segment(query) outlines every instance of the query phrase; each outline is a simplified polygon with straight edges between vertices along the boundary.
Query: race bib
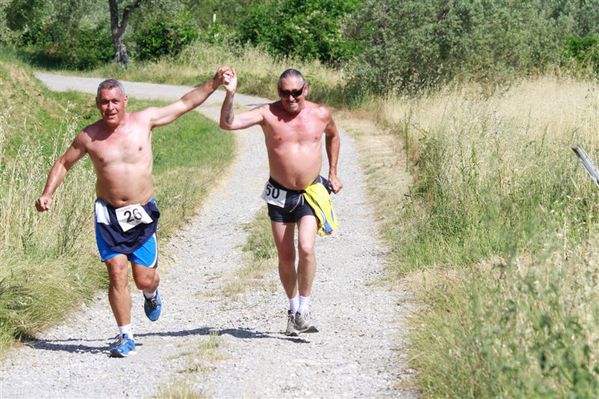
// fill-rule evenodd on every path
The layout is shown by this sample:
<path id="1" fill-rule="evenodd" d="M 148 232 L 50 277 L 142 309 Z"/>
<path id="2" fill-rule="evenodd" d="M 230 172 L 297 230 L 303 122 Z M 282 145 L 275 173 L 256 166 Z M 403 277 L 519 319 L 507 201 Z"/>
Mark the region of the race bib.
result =
<path id="1" fill-rule="evenodd" d="M 267 182 L 264 190 L 261 197 L 265 201 L 269 204 L 284 208 L 286 199 L 287 191 L 283 189 L 276 188 L 269 182 Z"/>
<path id="2" fill-rule="evenodd" d="M 143 207 L 139 204 L 135 204 L 115 209 L 116 216 L 119 224 L 123 231 L 125 232 L 129 230 L 142 223 L 149 224 L 153 222 L 153 220 L 147 213 Z"/>

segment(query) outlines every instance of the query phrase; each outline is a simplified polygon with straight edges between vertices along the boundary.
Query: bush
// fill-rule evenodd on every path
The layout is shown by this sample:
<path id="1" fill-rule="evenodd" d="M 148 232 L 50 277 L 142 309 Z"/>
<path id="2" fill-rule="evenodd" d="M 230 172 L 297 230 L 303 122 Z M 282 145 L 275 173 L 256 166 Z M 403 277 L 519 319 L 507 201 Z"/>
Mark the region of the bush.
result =
<path id="1" fill-rule="evenodd" d="M 171 19 L 167 19 L 161 15 L 151 16 L 142 23 L 135 32 L 133 38 L 136 45 L 136 55 L 139 60 L 156 60 L 164 56 L 177 56 L 183 49 L 183 48 L 193 42 L 198 36 L 198 31 L 196 27 L 192 15 L 186 12 L 181 12 Z"/>
<path id="2" fill-rule="evenodd" d="M 564 48 L 564 58 L 568 61 L 573 60 L 579 68 L 590 68 L 595 74 L 599 74 L 599 36 L 595 35 L 588 35 L 582 36 L 574 35 L 566 36 Z"/>
<path id="3" fill-rule="evenodd" d="M 95 27 L 79 27 L 75 31 L 67 30 L 60 24 L 50 21 L 44 27 L 37 43 L 31 45 L 22 51 L 27 53 L 32 63 L 40 65 L 81 70 L 89 70 L 111 61 L 114 57 L 114 50 L 110 32 L 106 24 L 101 24 Z"/>
<path id="4" fill-rule="evenodd" d="M 114 57 L 115 52 L 112 43 L 111 35 L 109 29 L 105 26 L 100 26 L 93 28 L 82 28 L 74 39 L 72 45 L 65 49 L 63 64 L 68 67 L 76 69 L 89 70 L 111 61 Z"/>
<path id="5" fill-rule="evenodd" d="M 348 59 L 358 50 L 356 42 L 344 38 L 342 28 L 345 17 L 357 7 L 357 0 L 316 0 L 312 1 L 296 0 L 283 1 L 257 5 L 251 8 L 241 22 L 238 29 L 238 39 L 242 44 L 249 43 L 266 48 L 272 55 L 296 58 L 307 61 L 318 60 L 330 65 L 338 64 Z"/>
<path id="6" fill-rule="evenodd" d="M 585 5 L 568 4 L 562 8 L 558 2 L 476 2 L 432 0 L 384 1 L 366 0 L 352 16 L 346 33 L 350 37 L 364 43 L 364 49 L 358 56 L 348 85 L 356 95 L 419 92 L 456 79 L 480 81 L 494 83 L 513 79 L 518 77 L 537 74 L 561 62 L 563 37 L 587 26 L 576 22 Z"/>

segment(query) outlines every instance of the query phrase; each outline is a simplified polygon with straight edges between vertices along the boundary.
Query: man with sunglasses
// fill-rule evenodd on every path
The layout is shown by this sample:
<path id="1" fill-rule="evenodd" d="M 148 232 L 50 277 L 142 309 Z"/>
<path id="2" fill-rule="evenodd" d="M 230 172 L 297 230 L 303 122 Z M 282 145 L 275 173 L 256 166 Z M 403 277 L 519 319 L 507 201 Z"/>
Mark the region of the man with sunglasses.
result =
<path id="1" fill-rule="evenodd" d="M 286 334 L 291 335 L 307 332 L 318 332 L 309 317 L 309 301 L 316 269 L 315 244 L 318 222 L 314 211 L 305 199 L 305 189 L 316 183 L 321 183 L 331 192 L 338 193 L 343 186 L 337 175 L 337 164 L 340 146 L 340 136 L 332 117 L 331 111 L 325 106 L 311 102 L 306 99 L 309 89 L 306 80 L 298 70 L 288 69 L 281 74 L 278 81 L 279 100 L 236 115 L 233 111 L 233 100 L 237 86 L 237 77 L 233 69 L 225 73 L 223 85 L 227 93 L 221 109 L 220 126 L 225 130 L 235 130 L 260 125 L 264 133 L 270 172 L 262 197 L 267 203 L 274 240 L 278 254 L 280 280 L 289 300 Z M 327 180 L 320 175 L 322 160 L 321 138 L 324 132 L 329 168 Z M 296 271 L 294 237 L 296 224 L 298 231 L 298 265 Z"/>

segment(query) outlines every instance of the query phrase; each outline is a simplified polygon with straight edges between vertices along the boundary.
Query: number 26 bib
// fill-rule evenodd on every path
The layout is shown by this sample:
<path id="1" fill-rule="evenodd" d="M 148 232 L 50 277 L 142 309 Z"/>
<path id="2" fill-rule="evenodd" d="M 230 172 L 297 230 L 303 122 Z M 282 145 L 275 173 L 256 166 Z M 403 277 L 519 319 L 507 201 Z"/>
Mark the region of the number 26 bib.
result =
<path id="1" fill-rule="evenodd" d="M 119 224 L 123 231 L 125 232 L 129 230 L 142 223 L 148 224 L 153 222 L 153 220 L 148 214 L 143 207 L 139 204 L 135 204 L 115 209 L 116 216 Z"/>

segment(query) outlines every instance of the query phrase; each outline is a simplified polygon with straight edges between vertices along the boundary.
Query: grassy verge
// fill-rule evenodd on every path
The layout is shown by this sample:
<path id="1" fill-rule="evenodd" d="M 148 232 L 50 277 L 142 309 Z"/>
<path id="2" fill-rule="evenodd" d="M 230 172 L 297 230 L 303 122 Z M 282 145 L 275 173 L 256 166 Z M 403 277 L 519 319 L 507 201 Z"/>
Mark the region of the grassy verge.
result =
<path id="1" fill-rule="evenodd" d="M 413 364 L 419 372 L 419 385 L 425 397 L 595 397 L 599 392 L 599 353 L 596 330 L 599 302 L 597 295 L 597 265 L 593 243 L 597 237 L 597 190 L 580 167 L 570 148 L 571 144 L 580 143 L 598 160 L 596 126 L 599 104 L 596 84 L 548 79 L 525 82 L 490 96 L 481 96 L 467 89 L 449 91 L 426 97 L 375 102 L 370 107 L 405 145 L 403 152 L 410 160 L 415 181 L 409 195 L 390 213 L 394 227 L 384 233 L 392 248 L 393 262 L 401 276 L 409 276 L 426 307 L 413 320 Z M 388 206 L 380 208 L 383 214 L 392 209 Z"/>
<path id="2" fill-rule="evenodd" d="M 240 269 L 236 270 L 235 274 L 229 282 L 224 285 L 223 289 L 223 293 L 228 296 L 234 298 L 241 294 L 250 288 L 263 284 L 263 277 L 265 273 L 272 272 L 277 269 L 276 260 L 276 249 L 272 238 L 271 223 L 267 213 L 266 206 L 258 212 L 253 222 L 246 225 L 245 227 L 249 235 L 242 249 L 245 255 L 245 260 L 244 264 Z"/>
<path id="3" fill-rule="evenodd" d="M 26 67 L 11 63 L 0 63 L 0 82 L 5 94 L 1 101 L 0 130 L 0 221 L 4 227 L 0 236 L 0 314 L 0 350 L 6 349 L 16 338 L 33 333 L 62 320 L 71 308 L 90 298 L 95 291 L 106 286 L 106 273 L 96 254 L 92 223 L 95 177 L 88 159 L 71 170 L 54 197 L 54 205 L 50 212 L 38 214 L 32 205 L 42 189 L 48 172 L 53 162 L 67 147 L 79 129 L 98 117 L 91 96 L 73 93 L 63 94 L 49 93 L 34 80 Z M 171 125 L 158 129 L 154 134 L 155 168 L 155 182 L 158 203 L 164 216 L 161 221 L 159 238 L 163 240 L 192 214 L 195 207 L 206 193 L 212 179 L 223 170 L 232 158 L 234 150 L 233 137 L 219 130 L 216 125 L 195 113 L 190 113 Z M 140 108 L 150 103 L 130 101 L 130 109 Z"/>

